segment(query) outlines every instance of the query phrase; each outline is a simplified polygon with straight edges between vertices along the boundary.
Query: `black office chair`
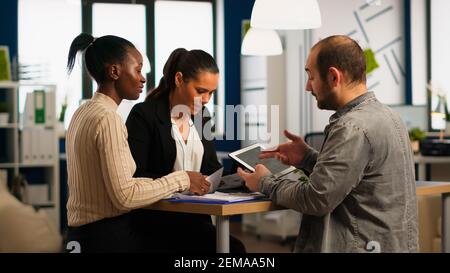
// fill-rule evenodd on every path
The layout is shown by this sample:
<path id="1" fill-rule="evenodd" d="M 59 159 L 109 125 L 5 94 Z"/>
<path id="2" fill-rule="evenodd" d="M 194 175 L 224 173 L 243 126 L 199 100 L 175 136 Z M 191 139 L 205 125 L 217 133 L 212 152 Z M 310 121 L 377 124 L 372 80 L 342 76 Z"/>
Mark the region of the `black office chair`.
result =
<path id="1" fill-rule="evenodd" d="M 322 147 L 322 145 L 324 141 L 325 136 L 323 132 L 310 132 L 312 133 L 307 133 L 304 137 L 305 142 L 310 146 L 315 149 L 315 150 L 320 151 Z"/>

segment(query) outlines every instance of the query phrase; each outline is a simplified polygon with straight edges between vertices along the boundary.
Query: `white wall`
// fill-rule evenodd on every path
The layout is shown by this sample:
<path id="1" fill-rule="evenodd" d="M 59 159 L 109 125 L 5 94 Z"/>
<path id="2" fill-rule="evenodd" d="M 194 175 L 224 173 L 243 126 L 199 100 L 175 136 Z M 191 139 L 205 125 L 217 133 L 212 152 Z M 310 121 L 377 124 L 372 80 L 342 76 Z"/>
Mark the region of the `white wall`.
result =
<path id="1" fill-rule="evenodd" d="M 359 41 L 363 48 L 371 48 L 376 51 L 398 38 L 401 38 L 376 54 L 376 58 L 381 67 L 368 79 L 368 86 L 375 91 L 377 96 L 385 104 L 400 105 L 404 103 L 405 85 L 405 78 L 400 68 L 405 69 L 404 54 L 404 8 L 402 0 L 382 0 L 380 6 L 363 7 L 366 2 L 361 0 L 348 0 L 344 1 L 326 0 L 319 0 L 322 16 L 323 26 L 317 30 L 294 31 L 279 31 L 284 41 L 284 49 L 286 56 L 286 128 L 301 135 L 314 131 L 323 131 L 333 112 L 318 109 L 315 100 L 309 93 L 305 92 L 306 76 L 304 72 L 304 65 L 311 46 L 321 38 L 335 34 L 346 34 Z M 412 24 L 412 66 L 413 88 L 413 104 L 418 105 L 425 105 L 427 100 L 425 88 L 426 84 L 426 17 L 425 0 L 415 0 L 411 2 Z M 363 32 L 357 21 L 355 12 L 363 23 L 369 43 L 365 39 Z M 383 55 L 388 58 L 399 83 L 396 83 Z M 400 65 L 395 62 L 393 51 L 399 59 Z M 379 16 L 372 17 L 381 12 Z"/>
<path id="2" fill-rule="evenodd" d="M 280 33 L 284 41 L 284 50 L 286 53 L 286 93 L 286 129 L 296 134 L 303 136 L 310 132 L 322 132 L 328 123 L 329 117 L 333 112 L 331 111 L 318 110 L 315 98 L 305 89 L 307 76 L 304 67 L 312 45 L 312 30 L 306 30 L 302 31 L 285 31 Z"/>
<path id="3" fill-rule="evenodd" d="M 246 107 L 245 114 L 241 115 L 240 127 L 245 129 L 241 133 L 242 146 L 245 147 L 255 143 L 264 143 L 269 147 L 284 143 L 286 139 L 281 132 L 286 128 L 286 89 L 285 85 L 286 81 L 285 70 L 285 55 L 271 56 L 267 57 L 261 56 L 241 56 L 241 104 Z M 248 114 L 248 118 L 244 115 Z"/>
<path id="4" fill-rule="evenodd" d="M 403 104 L 405 99 L 405 71 L 404 48 L 404 11 L 403 0 L 382 0 L 379 5 L 368 6 L 366 1 L 358 0 L 347 0 L 343 1 L 329 0 L 319 0 L 322 17 L 322 27 L 317 29 L 295 32 L 291 31 L 287 32 L 285 41 L 287 78 L 287 127 L 301 134 L 313 131 L 323 131 L 333 112 L 318 109 L 315 99 L 305 92 L 306 77 L 304 73 L 304 65 L 311 46 L 323 38 L 333 35 L 347 35 L 357 40 L 363 49 L 371 49 L 375 52 L 375 56 L 380 67 L 368 76 L 368 86 L 370 90 L 375 92 L 380 101 L 387 104 Z"/>
<path id="5" fill-rule="evenodd" d="M 358 42 L 363 49 L 370 49 L 374 51 L 379 68 L 369 74 L 367 83 L 370 90 L 375 92 L 380 101 L 387 104 L 404 104 L 405 82 L 404 40 L 404 9 L 403 0 L 387 0 L 379 1 L 379 6 L 375 0 L 373 5 L 367 5 L 367 1 L 355 0 L 338 1 L 332 0 L 319 0 L 319 4 L 322 12 L 322 27 L 313 31 L 313 42 L 317 42 L 321 39 L 331 35 L 341 34 L 350 36 Z"/>
<path id="6" fill-rule="evenodd" d="M 426 20 L 426 0 L 415 0 L 411 2 L 411 39 L 412 61 L 412 97 L 414 105 L 426 105 L 427 101 L 427 94 L 426 90 L 427 78 L 427 53 Z"/>
<path id="7" fill-rule="evenodd" d="M 431 3 L 431 26 L 432 30 L 431 41 L 431 79 L 435 88 L 447 95 L 447 104 L 450 104 L 450 78 L 448 70 L 449 70 L 448 65 L 450 61 L 450 27 L 449 29 L 450 21 L 449 17 L 450 7 L 450 1 L 446 0 L 433 0 Z M 433 100 L 432 110 L 437 106 L 437 100 Z"/>
<path id="8" fill-rule="evenodd" d="M 309 53 L 312 43 L 311 30 L 306 30 L 302 31 L 288 31 L 280 32 L 284 41 L 284 49 L 286 53 L 285 67 L 286 67 L 286 129 L 296 134 L 304 136 L 307 133 L 315 131 L 323 131 L 325 126 L 328 122 L 328 118 L 331 112 L 327 111 L 322 111 L 317 109 L 316 101 L 311 94 L 305 90 L 307 76 L 304 69 L 307 57 Z"/>
<path id="9" fill-rule="evenodd" d="M 303 49 L 299 46 L 303 43 L 302 38 L 302 31 L 289 31 L 283 32 L 279 31 L 280 35 L 284 43 L 284 50 L 286 58 L 286 128 L 283 128 L 291 131 L 296 134 L 300 134 L 301 130 L 300 125 L 300 96 L 304 89 L 301 88 L 301 83 L 304 77 L 301 72 L 301 66 L 303 63 L 303 53 L 299 53 Z"/>

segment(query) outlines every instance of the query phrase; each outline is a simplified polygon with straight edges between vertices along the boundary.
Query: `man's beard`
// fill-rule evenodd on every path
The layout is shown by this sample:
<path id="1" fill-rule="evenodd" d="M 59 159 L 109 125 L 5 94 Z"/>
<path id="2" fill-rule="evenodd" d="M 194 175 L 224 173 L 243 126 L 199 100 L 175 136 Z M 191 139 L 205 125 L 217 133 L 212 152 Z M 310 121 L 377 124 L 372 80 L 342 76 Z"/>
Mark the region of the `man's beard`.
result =
<path id="1" fill-rule="evenodd" d="M 332 91 L 331 86 L 327 83 L 325 83 L 323 87 L 322 97 L 323 98 L 319 101 L 316 96 L 318 108 L 324 110 L 336 110 L 336 101 L 335 96 Z"/>

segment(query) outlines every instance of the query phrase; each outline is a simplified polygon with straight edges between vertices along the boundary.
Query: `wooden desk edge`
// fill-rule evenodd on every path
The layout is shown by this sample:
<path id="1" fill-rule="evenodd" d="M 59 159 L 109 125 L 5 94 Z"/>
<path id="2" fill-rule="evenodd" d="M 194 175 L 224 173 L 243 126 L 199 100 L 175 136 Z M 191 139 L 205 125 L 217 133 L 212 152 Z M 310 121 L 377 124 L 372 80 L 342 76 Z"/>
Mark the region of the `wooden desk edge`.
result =
<path id="1" fill-rule="evenodd" d="M 270 201 L 257 201 L 227 204 L 209 204 L 181 202 L 171 202 L 163 200 L 145 208 L 149 209 L 162 211 L 179 212 L 201 214 L 206 214 L 218 216 L 228 216 L 253 213 L 287 209 L 275 205 Z M 429 183 L 432 185 L 424 185 L 422 184 L 416 188 L 416 196 L 422 196 L 446 193 L 450 193 L 450 183 L 434 184 Z"/>
<path id="2" fill-rule="evenodd" d="M 419 186 L 421 187 L 416 187 L 416 195 L 418 196 L 422 196 L 438 194 L 446 193 L 450 193 L 450 183 L 444 183 L 441 185 L 436 185 L 436 184 L 428 186 L 424 185 Z"/>
<path id="3" fill-rule="evenodd" d="M 273 205 L 271 201 L 266 201 L 246 202 L 230 204 L 204 204 L 198 203 L 178 202 L 160 201 L 146 208 L 149 209 L 163 211 L 180 212 L 202 214 L 206 214 L 220 216 L 227 216 L 243 214 L 263 212 L 286 209 L 281 207 Z"/>

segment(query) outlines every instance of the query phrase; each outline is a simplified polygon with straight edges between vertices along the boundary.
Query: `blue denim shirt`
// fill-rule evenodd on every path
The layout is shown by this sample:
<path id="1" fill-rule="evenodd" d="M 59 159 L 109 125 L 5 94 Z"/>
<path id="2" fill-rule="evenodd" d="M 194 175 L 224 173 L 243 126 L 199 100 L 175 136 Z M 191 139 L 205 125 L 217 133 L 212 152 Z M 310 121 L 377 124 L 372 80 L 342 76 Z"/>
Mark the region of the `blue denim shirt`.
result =
<path id="1" fill-rule="evenodd" d="M 270 196 L 276 204 L 299 211 L 303 214 L 299 235 L 296 244 L 295 252 L 369 252 L 374 249 L 383 252 L 418 252 L 418 231 L 413 154 L 407 130 L 398 115 L 389 108 L 381 104 L 372 92 L 368 92 L 354 100 L 331 116 L 329 125 L 325 128 L 325 140 L 320 152 L 309 149 L 300 167 L 311 173 L 308 180 L 302 182 L 268 176 L 262 178 L 259 185 L 260 191 Z"/>

